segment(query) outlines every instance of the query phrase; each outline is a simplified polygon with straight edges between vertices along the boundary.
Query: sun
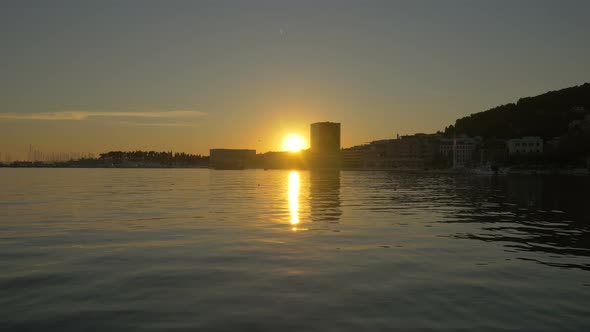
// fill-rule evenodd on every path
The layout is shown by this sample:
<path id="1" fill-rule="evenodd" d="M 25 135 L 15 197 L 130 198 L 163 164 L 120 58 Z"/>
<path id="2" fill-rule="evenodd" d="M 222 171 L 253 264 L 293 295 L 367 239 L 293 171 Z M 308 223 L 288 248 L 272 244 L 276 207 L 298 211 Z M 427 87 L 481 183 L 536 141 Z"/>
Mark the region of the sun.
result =
<path id="1" fill-rule="evenodd" d="M 304 147 L 304 140 L 302 136 L 300 135 L 294 134 L 290 134 L 285 137 L 285 138 L 283 142 L 283 149 L 287 151 L 293 152 L 297 152 L 303 149 Z"/>

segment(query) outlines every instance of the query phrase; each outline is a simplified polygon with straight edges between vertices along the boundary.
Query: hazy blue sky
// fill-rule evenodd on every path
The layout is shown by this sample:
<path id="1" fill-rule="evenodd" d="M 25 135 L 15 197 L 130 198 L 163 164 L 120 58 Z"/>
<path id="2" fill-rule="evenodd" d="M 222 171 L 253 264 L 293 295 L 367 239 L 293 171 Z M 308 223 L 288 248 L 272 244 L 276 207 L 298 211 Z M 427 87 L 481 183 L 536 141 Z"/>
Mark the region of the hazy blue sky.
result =
<path id="1" fill-rule="evenodd" d="M 308 136 L 308 124 L 317 121 L 341 121 L 343 146 L 415 132 L 433 132 L 453 123 L 456 118 L 528 96 L 590 81 L 590 1 L 262 1 L 10 1 L 0 0 L 0 151 L 23 157 L 30 143 L 46 151 L 101 151 L 113 149 L 152 149 L 207 153 L 211 147 L 248 147 L 263 151 L 279 149 L 285 133 L 294 132 Z"/>

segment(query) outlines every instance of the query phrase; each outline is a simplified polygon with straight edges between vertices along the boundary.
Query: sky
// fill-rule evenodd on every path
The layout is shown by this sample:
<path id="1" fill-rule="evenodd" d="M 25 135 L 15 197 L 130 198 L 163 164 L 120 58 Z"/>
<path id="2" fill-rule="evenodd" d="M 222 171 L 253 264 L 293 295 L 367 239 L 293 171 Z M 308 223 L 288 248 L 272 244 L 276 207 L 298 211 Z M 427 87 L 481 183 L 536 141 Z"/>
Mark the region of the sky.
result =
<path id="1" fill-rule="evenodd" d="M 25 158 L 30 144 L 46 152 L 100 152 L 112 150 L 168 150 L 207 154 L 210 148 L 252 148 L 260 152 L 281 150 L 283 138 L 289 133 L 302 134 L 309 145 L 309 123 L 321 121 L 341 122 L 343 147 L 419 132 L 437 132 L 461 117 L 525 97 L 590 82 L 590 19 L 590 1 L 461 1 L 457 0 L 441 1 L 304 1 L 163 1 L 53 1 L 0 0 L 0 153 L 11 153 L 12 158 Z"/>

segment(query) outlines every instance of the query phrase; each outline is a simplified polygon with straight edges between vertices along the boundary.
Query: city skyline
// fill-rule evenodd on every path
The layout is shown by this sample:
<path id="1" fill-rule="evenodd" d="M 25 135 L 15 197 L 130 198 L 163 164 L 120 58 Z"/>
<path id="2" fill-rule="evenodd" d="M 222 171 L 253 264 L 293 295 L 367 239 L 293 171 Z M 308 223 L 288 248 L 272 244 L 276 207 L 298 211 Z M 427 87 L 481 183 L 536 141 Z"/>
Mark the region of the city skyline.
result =
<path id="1" fill-rule="evenodd" d="M 0 99 L 0 151 L 14 159 L 24 159 L 30 143 L 45 151 L 87 151 L 95 153 L 113 150 L 170 150 L 204 154 L 214 146 L 274 151 L 281 150 L 285 135 L 294 134 L 305 137 L 305 148 L 309 147 L 308 123 L 333 120 L 343 123 L 342 147 L 347 147 L 399 135 L 441 130 L 463 116 L 540 93 L 585 83 L 590 69 L 590 49 L 583 47 L 583 34 L 590 30 L 590 24 L 584 17 L 590 5 L 582 1 L 567 1 L 559 4 L 547 1 L 497 2 L 490 4 L 457 1 L 443 4 L 432 1 L 406 3 L 374 1 L 361 6 L 352 2 L 293 2 L 203 3 L 179 3 L 175 7 L 152 1 L 84 4 L 62 1 L 3 4 L 0 13 L 4 47 L 0 59 L 5 73 L 0 80 L 4 97 Z"/>

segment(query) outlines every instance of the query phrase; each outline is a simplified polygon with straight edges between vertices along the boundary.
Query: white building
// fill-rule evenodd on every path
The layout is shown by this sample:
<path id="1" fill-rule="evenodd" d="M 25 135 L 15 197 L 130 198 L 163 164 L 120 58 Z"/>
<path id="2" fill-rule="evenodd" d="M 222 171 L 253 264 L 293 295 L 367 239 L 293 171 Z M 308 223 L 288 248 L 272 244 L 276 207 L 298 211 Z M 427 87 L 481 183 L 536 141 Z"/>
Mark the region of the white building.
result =
<path id="1" fill-rule="evenodd" d="M 543 153 L 543 141 L 540 137 L 536 136 L 530 136 L 521 138 L 511 139 L 507 141 L 508 151 L 510 155 L 518 155 L 539 154 Z"/>

